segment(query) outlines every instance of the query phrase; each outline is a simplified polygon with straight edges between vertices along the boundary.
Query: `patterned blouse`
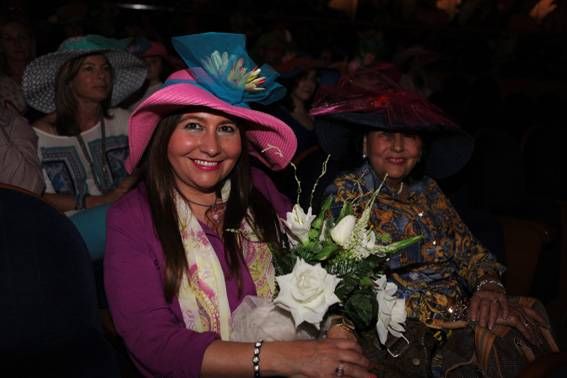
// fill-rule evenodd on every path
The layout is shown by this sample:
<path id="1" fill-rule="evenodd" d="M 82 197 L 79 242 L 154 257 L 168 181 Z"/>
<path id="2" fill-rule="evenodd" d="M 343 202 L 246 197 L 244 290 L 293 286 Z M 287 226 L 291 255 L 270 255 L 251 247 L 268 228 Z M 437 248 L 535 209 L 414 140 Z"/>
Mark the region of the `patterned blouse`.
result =
<path id="1" fill-rule="evenodd" d="M 112 118 L 105 120 L 105 152 L 102 152 L 101 126 L 100 122 L 92 128 L 81 133 L 89 156 L 86 156 L 77 138 L 72 136 L 62 136 L 53 134 L 34 128 L 38 138 L 38 153 L 44 173 L 46 184 L 46 193 L 54 193 L 78 195 L 83 192 L 92 195 L 100 195 L 106 193 L 118 184 L 127 174 L 124 166 L 124 162 L 128 156 L 128 122 L 129 112 L 120 108 L 115 108 L 110 110 Z M 105 178 L 107 182 L 112 182 L 112 188 L 106 188 L 101 186 L 104 174 L 102 167 L 103 161 L 110 169 Z"/>
<path id="2" fill-rule="evenodd" d="M 398 284 L 400 296 L 406 297 L 407 317 L 416 318 L 431 325 L 432 320 L 457 320 L 448 308 L 464 304 L 482 277 L 486 275 L 498 276 L 505 270 L 471 233 L 433 179 L 427 177 L 419 181 L 411 183 L 408 188 L 409 195 L 403 199 L 385 185 L 377 198 L 370 222 L 377 233 L 389 233 L 394 241 L 421 234 L 424 239 L 419 243 L 405 249 L 392 256 L 388 262 L 392 279 Z M 337 215 L 345 201 L 353 203 L 355 215 L 359 216 L 365 208 L 371 193 L 378 188 L 381 181 L 369 165 L 365 164 L 357 170 L 337 178 L 333 184 L 327 188 L 326 193 L 335 195 L 333 209 Z"/>

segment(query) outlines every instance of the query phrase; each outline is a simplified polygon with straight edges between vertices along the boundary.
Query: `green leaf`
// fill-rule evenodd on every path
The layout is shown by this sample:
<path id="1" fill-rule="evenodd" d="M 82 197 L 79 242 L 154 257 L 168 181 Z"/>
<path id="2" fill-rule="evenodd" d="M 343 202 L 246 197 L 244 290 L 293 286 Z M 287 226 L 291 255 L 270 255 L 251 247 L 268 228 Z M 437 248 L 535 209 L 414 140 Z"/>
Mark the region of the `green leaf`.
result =
<path id="1" fill-rule="evenodd" d="M 321 231 L 323 225 L 325 221 L 326 212 L 329 210 L 332 203 L 332 196 L 328 196 L 322 205 L 321 209 L 319 213 L 312 223 L 310 229 L 308 233 L 308 238 L 310 242 L 317 242 L 320 236 Z"/>
<path id="2" fill-rule="evenodd" d="M 338 217 L 336 220 L 336 224 L 337 223 L 343 218 L 347 215 L 349 215 L 353 214 L 353 209 L 351 203 L 347 202 L 345 202 L 342 207 Z"/>
<path id="3" fill-rule="evenodd" d="M 355 291 L 358 287 L 358 279 L 350 275 L 346 275 L 348 276 L 343 277 L 341 281 L 337 286 L 335 290 L 335 294 L 344 302 L 346 302 L 348 298 L 354 290 Z"/>
<path id="4" fill-rule="evenodd" d="M 328 244 L 322 248 L 322 250 L 316 254 L 313 258 L 317 261 L 323 261 L 328 259 L 334 252 L 338 250 L 339 247 L 336 244 L 332 243 Z"/>
<path id="5" fill-rule="evenodd" d="M 358 329 L 365 330 L 375 325 L 376 321 L 378 306 L 376 300 L 375 293 L 370 289 L 365 289 L 351 295 L 344 305 L 344 310 L 347 315 L 355 324 Z"/>
<path id="6" fill-rule="evenodd" d="M 367 276 L 365 276 L 360 279 L 360 285 L 361 287 L 365 287 L 372 288 L 374 285 L 374 281 Z"/>
<path id="7" fill-rule="evenodd" d="M 290 251 L 283 251 L 281 250 L 274 253 L 273 254 L 275 270 L 277 275 L 282 275 L 287 274 L 291 272 L 295 264 L 296 260 L 296 256 Z"/>
<path id="8" fill-rule="evenodd" d="M 390 254 L 396 252 L 400 250 L 408 247 L 413 244 L 414 244 L 423 239 L 423 236 L 419 235 L 415 236 L 386 245 L 382 246 L 379 246 L 374 249 L 377 252 Z"/>

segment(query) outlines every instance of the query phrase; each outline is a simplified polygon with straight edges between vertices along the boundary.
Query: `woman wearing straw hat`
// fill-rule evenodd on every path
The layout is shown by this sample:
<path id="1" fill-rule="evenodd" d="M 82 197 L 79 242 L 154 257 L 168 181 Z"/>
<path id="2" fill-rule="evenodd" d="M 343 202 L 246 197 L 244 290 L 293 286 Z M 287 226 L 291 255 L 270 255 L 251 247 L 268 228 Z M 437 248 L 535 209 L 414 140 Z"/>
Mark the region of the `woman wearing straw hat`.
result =
<path id="1" fill-rule="evenodd" d="M 128 154 L 127 137 L 127 111 L 110 107 L 117 105 L 131 93 L 141 86 L 145 78 L 146 70 L 144 63 L 124 50 L 120 42 L 99 36 L 90 35 L 82 37 L 71 38 L 63 42 L 57 51 L 41 56 L 30 63 L 26 69 L 23 80 L 24 95 L 28 104 L 47 115 L 32 124 L 38 136 L 38 151 L 44 172 L 46 183 L 44 199 L 61 211 L 68 213 L 109 203 L 117 199 L 132 185 L 134 178 L 127 176 L 123 163 Z"/>
<path id="2" fill-rule="evenodd" d="M 499 278 L 504 269 L 470 232 L 433 179 L 446 177 L 455 173 L 466 164 L 472 152 L 472 138 L 443 116 L 441 112 L 418 95 L 403 90 L 375 70 L 366 70 L 344 79 L 332 93 L 319 99 L 311 112 L 319 118 L 317 127 L 322 147 L 336 158 L 362 156 L 360 167 L 337 178 L 326 192 L 337 197 L 337 203 L 356 202 L 355 215 L 364 210 L 372 192 L 384 184 L 374 206 L 370 222 L 376 231 L 389 234 L 395 241 L 413 235 L 423 235 L 423 242 L 390 257 L 388 263 L 389 275 L 398 287 L 398 295 L 405 299 L 408 320 L 404 338 L 387 338 L 383 349 L 376 353 L 387 376 L 469 376 L 509 376 L 516 376 L 534 354 L 557 350 L 545 318 L 543 307 L 532 299 L 511 300 Z M 358 152 L 346 148 L 356 145 Z M 517 340 L 521 348 L 512 346 Z M 495 341 L 495 335 L 503 337 Z"/>
<path id="3" fill-rule="evenodd" d="M 105 262 L 105 286 L 114 322 L 135 363 L 144 376 L 192 377 L 207 376 L 239 377 L 264 375 L 321 377 L 330 376 L 371 377 L 367 369 L 367 361 L 356 342 L 348 339 L 249 343 L 230 341 L 232 313 L 247 294 L 271 298 L 275 287 L 274 273 L 269 246 L 275 248 L 282 247 L 283 237 L 277 218 L 290 209 L 290 204 L 259 169 L 249 169 L 253 158 L 270 169 L 281 170 L 289 163 L 295 152 L 297 143 L 292 130 L 284 123 L 271 115 L 250 109 L 248 104 L 255 102 L 266 104 L 281 98 L 283 87 L 275 83 L 276 73 L 266 66 L 257 68 L 246 52 L 244 36 L 238 34 L 207 33 L 173 38 L 173 45 L 188 67 L 171 75 L 163 87 L 148 98 L 133 112 L 129 122 L 130 154 L 127 165 L 130 172 L 140 166 L 143 182 L 114 204 L 109 211 Z"/>

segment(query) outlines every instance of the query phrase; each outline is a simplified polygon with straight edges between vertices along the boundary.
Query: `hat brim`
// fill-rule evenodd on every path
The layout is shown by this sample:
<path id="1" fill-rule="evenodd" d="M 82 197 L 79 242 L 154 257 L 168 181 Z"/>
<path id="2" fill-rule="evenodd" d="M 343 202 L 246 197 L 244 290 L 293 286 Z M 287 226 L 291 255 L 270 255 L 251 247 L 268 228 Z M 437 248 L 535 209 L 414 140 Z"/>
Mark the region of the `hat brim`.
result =
<path id="1" fill-rule="evenodd" d="M 50 113 L 55 111 L 55 82 L 58 71 L 66 62 L 74 58 L 88 54 L 101 53 L 107 58 L 114 71 L 111 105 L 116 106 L 141 87 L 146 77 L 147 69 L 143 61 L 126 51 L 110 49 L 90 49 L 88 50 L 80 50 L 58 51 L 38 57 L 27 66 L 23 76 L 22 85 L 24 96 L 28 104 L 35 109 L 44 113 Z"/>
<path id="2" fill-rule="evenodd" d="M 365 133 L 375 130 L 385 130 L 395 132 L 415 132 L 427 138 L 429 142 L 425 165 L 425 173 L 430 176 L 439 179 L 453 175 L 465 166 L 471 157 L 474 147 L 474 139 L 463 130 L 457 127 L 428 124 L 405 125 L 392 123 L 387 120 L 385 113 L 374 112 L 366 113 L 337 113 L 323 117 L 316 118 L 316 131 L 321 148 L 336 160 L 351 159 L 360 156 L 362 148 L 362 137 Z"/>
<path id="3" fill-rule="evenodd" d="M 197 106 L 205 107 L 248 122 L 249 126 L 245 131 L 250 153 L 262 163 L 272 170 L 281 170 L 288 165 L 295 153 L 297 147 L 297 143 L 295 135 L 289 126 L 279 119 L 266 113 L 239 106 L 232 105 L 218 98 L 206 90 L 188 83 L 171 84 L 159 90 L 142 102 L 132 113 L 129 120 L 129 142 L 130 150 L 129 157 L 126 163 L 126 168 L 129 172 L 133 171 L 139 162 L 158 124 L 163 117 L 185 107 Z"/>

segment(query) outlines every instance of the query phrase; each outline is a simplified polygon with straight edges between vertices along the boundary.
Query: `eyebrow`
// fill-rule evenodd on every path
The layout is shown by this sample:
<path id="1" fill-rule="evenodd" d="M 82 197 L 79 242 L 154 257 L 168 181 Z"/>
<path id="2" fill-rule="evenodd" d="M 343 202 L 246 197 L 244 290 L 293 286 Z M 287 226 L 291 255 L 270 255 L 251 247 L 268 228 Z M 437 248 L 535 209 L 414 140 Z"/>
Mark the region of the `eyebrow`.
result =
<path id="1" fill-rule="evenodd" d="M 182 121 L 192 120 L 197 120 L 203 122 L 206 120 L 206 117 L 201 116 L 197 115 L 189 115 L 181 118 Z M 223 117 L 223 121 L 222 119 L 221 122 L 218 123 L 230 123 L 236 125 L 236 122 L 228 118 Z"/>
<path id="2" fill-rule="evenodd" d="M 87 61 L 85 61 L 80 65 L 84 66 L 88 65 L 95 66 L 111 66 L 110 63 L 106 62 L 100 64 L 93 62 Z"/>

